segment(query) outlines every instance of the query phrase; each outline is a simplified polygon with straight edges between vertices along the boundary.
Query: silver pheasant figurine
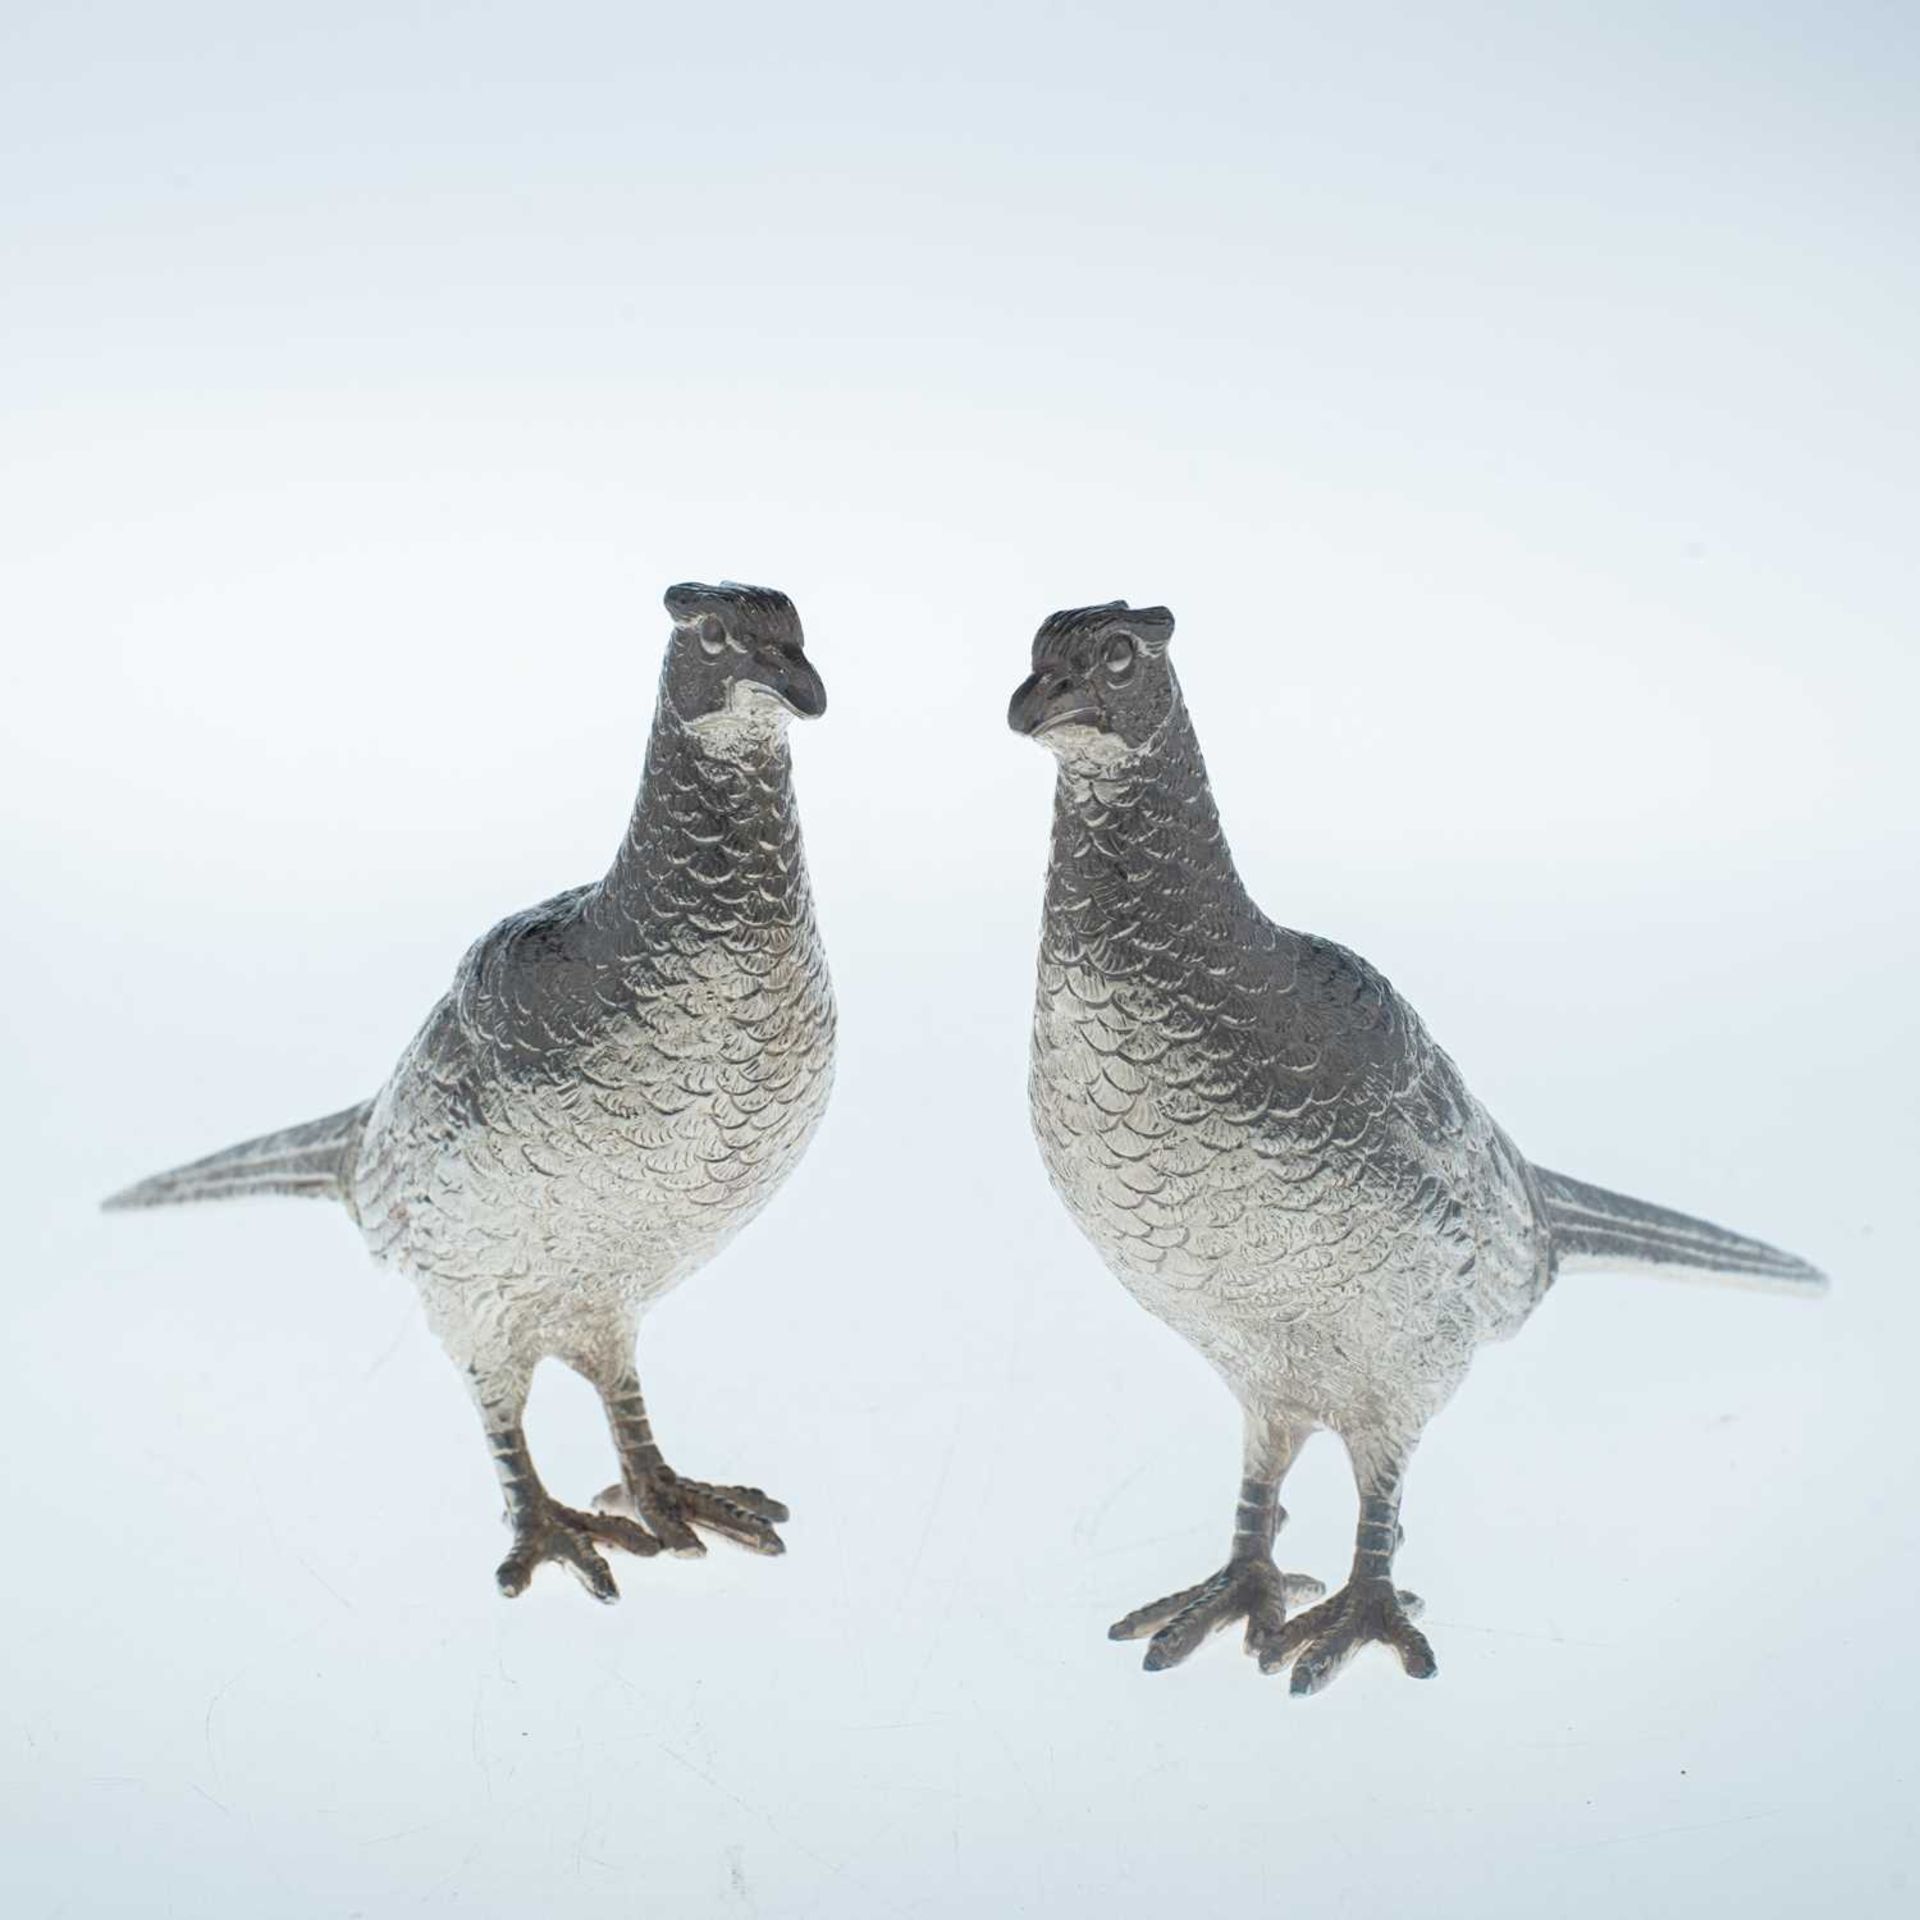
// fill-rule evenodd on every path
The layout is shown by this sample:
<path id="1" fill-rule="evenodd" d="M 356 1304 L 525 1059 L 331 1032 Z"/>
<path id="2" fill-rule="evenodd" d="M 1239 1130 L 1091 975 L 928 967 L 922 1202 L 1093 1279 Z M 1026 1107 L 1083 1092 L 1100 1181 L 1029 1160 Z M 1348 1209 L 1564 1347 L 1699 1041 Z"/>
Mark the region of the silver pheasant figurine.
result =
<path id="1" fill-rule="evenodd" d="M 758 1489 L 682 1480 L 665 1462 L 649 1427 L 633 1351 L 644 1309 L 713 1255 L 773 1197 L 815 1132 L 831 1088 L 836 1016 L 802 851 L 786 735 L 790 716 L 818 717 L 826 702 L 792 603 L 776 591 L 726 584 L 674 586 L 665 597 L 673 621 L 641 790 L 625 837 L 605 877 L 504 920 L 475 944 L 380 1093 L 347 1111 L 238 1146 L 131 1187 L 105 1204 L 124 1209 L 264 1193 L 306 1195 L 344 1203 L 376 1259 L 410 1273 L 434 1330 L 472 1387 L 503 1489 L 514 1543 L 497 1576 L 506 1595 L 523 1592 L 541 1561 L 563 1562 L 599 1600 L 618 1596 L 601 1544 L 643 1555 L 704 1552 L 697 1527 L 773 1555 L 788 1510 Z M 545 1357 L 558 1358 L 596 1387 L 607 1413 L 622 1475 L 589 1512 L 560 1505 L 538 1478 L 521 1425 L 532 1372 Z"/>
<path id="2" fill-rule="evenodd" d="M 1409 1675 L 1431 1676 L 1435 1658 L 1393 1576 L 1403 1483 L 1421 1432 L 1459 1384 L 1480 1344 L 1516 1333 L 1558 1275 L 1580 1267 L 1646 1267 L 1810 1292 L 1825 1284 L 1814 1268 L 1765 1244 L 1531 1165 L 1468 1091 L 1458 1071 L 1385 978 L 1344 947 L 1272 924 L 1238 879 L 1168 652 L 1173 615 L 1117 603 L 1057 613 L 1042 624 L 1008 720 L 1054 752 L 1058 774 L 1031 1049 L 1031 1115 L 1048 1173 L 1074 1219 L 1136 1299 L 1197 1347 L 1232 1389 L 1245 1415 L 1243 1479 L 1228 1561 L 1218 1573 L 1119 1620 L 1112 1638 L 1150 1637 L 1148 1669 L 1173 1666 L 1216 1630 L 1239 1621 L 1264 1672 L 1291 1666 L 1294 1693 L 1316 1692 L 1367 1642 L 1391 1645 Z M 1274 1566 L 1281 1482 L 1303 1441 L 1325 1428 L 1345 1443 L 1361 1497 L 1355 1554 L 1346 1587 L 1293 1618 L 1287 1608 L 1325 1589 Z"/>

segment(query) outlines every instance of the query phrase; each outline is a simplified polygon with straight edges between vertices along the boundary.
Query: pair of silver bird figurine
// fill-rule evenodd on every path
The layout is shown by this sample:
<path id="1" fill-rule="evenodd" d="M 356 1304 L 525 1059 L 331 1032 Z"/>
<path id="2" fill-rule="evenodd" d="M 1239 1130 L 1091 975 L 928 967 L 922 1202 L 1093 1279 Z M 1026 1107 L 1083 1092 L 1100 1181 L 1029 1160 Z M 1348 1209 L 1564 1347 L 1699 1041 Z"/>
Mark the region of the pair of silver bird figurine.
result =
<path id="1" fill-rule="evenodd" d="M 1041 625 L 1008 719 L 1059 763 L 1031 1045 L 1030 1112 L 1048 1174 L 1071 1215 L 1125 1287 L 1212 1363 L 1245 1415 L 1243 1471 L 1227 1562 L 1207 1578 L 1120 1619 L 1113 1638 L 1149 1638 L 1146 1667 L 1165 1669 L 1235 1622 L 1264 1672 L 1291 1667 L 1295 1693 L 1315 1692 L 1363 1645 L 1387 1644 L 1411 1676 L 1432 1675 L 1435 1657 L 1394 1577 L 1403 1484 L 1418 1440 L 1486 1342 L 1514 1334 L 1561 1273 L 1601 1265 L 1687 1271 L 1806 1292 L 1824 1284 L 1813 1267 L 1764 1243 L 1534 1166 L 1494 1122 L 1388 980 L 1348 949 L 1267 920 L 1237 877 L 1169 653 L 1173 615 L 1116 602 L 1054 614 Z M 788 1509 L 758 1488 L 685 1479 L 667 1464 L 649 1424 L 634 1355 L 641 1315 L 751 1221 L 791 1173 L 822 1119 L 833 1073 L 835 1009 L 803 855 L 786 729 L 826 707 L 793 604 L 779 592 L 727 583 L 669 589 L 672 624 L 641 792 L 607 875 L 500 922 L 475 945 L 374 1098 L 143 1181 L 106 1203 L 124 1209 L 273 1192 L 343 1203 L 377 1260 L 405 1270 L 478 1405 L 513 1534 L 497 1583 L 517 1596 L 542 1562 L 561 1562 L 601 1601 L 618 1597 L 604 1552 L 701 1554 L 703 1531 L 775 1555 Z M 1304 1440 L 1324 1427 L 1345 1443 L 1361 1498 L 1353 1566 L 1337 1594 L 1275 1565 L 1281 1483 Z M 621 1476 L 589 1509 L 562 1505 L 539 1479 L 521 1423 L 532 1373 L 549 1356 L 582 1374 L 603 1400 Z"/>

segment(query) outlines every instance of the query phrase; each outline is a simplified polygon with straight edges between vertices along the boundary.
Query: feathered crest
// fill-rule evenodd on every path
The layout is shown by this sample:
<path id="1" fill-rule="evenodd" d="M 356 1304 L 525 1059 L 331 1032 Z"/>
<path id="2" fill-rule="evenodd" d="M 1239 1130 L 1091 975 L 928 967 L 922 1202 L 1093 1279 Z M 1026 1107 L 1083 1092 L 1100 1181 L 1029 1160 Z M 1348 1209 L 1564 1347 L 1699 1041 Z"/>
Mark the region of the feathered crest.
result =
<path id="1" fill-rule="evenodd" d="M 663 602 L 677 627 L 690 627 L 706 618 L 716 620 L 737 640 L 801 640 L 800 618 L 790 598 L 776 590 L 723 580 L 718 585 L 687 581 L 668 588 Z"/>
<path id="2" fill-rule="evenodd" d="M 1124 599 L 1058 611 L 1047 617 L 1036 634 L 1036 647 L 1056 648 L 1083 636 L 1132 634 L 1146 650 L 1164 652 L 1175 628 L 1174 616 L 1166 606 L 1131 608 Z"/>

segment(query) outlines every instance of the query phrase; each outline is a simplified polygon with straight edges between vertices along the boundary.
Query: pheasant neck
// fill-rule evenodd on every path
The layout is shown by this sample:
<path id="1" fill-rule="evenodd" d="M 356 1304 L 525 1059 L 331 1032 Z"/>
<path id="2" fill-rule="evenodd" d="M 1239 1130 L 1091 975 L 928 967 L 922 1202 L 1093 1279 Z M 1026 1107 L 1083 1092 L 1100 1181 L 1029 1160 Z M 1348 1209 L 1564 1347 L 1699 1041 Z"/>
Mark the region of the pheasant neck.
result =
<path id="1" fill-rule="evenodd" d="M 791 925 L 808 912 L 808 888 L 784 722 L 766 715 L 725 716 L 698 729 L 683 721 L 662 691 L 643 777 L 627 833 L 598 892 L 600 913 L 613 922 L 656 926 L 677 920 L 697 933 L 753 925 Z"/>
<path id="2" fill-rule="evenodd" d="M 1233 921 L 1252 908 L 1238 877 L 1213 798 L 1197 737 L 1176 686 L 1172 711 L 1143 750 L 1109 766 L 1078 758 L 1063 759 L 1057 783 L 1047 910 L 1071 913 L 1084 924 L 1108 919 L 1138 926 L 1140 897 L 1151 895 L 1155 916 L 1166 921 L 1165 932 L 1202 922 Z"/>

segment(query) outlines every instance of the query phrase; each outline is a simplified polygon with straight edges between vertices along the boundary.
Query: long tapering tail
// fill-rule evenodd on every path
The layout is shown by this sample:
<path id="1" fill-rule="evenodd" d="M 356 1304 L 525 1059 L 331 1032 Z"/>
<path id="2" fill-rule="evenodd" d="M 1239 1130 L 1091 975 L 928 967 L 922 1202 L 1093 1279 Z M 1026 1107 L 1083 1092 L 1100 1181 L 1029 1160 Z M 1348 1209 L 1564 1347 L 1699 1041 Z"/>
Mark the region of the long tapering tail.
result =
<path id="1" fill-rule="evenodd" d="M 1719 1281 L 1766 1290 L 1807 1294 L 1826 1290 L 1826 1277 L 1810 1264 L 1779 1249 L 1696 1218 L 1536 1167 L 1535 1173 L 1546 1208 L 1556 1272 L 1576 1268 L 1646 1269 L 1677 1277 Z"/>
<path id="2" fill-rule="evenodd" d="M 370 1101 L 332 1115 L 247 1141 L 179 1167 L 155 1175 L 108 1197 L 102 1204 L 106 1210 L 125 1210 L 267 1194 L 333 1199 L 345 1199 Z"/>

